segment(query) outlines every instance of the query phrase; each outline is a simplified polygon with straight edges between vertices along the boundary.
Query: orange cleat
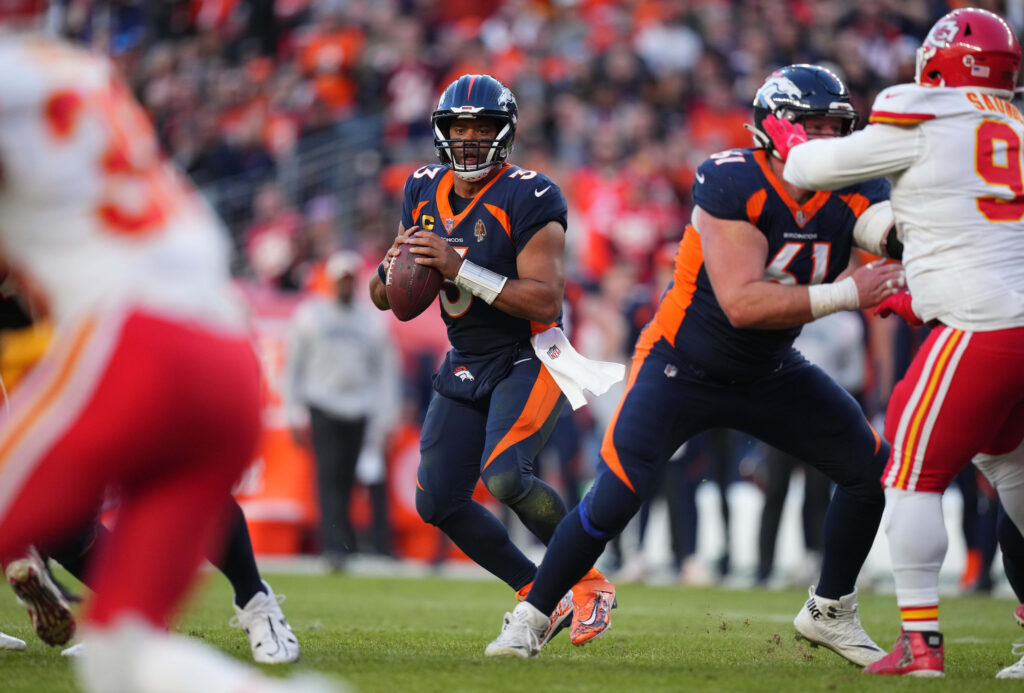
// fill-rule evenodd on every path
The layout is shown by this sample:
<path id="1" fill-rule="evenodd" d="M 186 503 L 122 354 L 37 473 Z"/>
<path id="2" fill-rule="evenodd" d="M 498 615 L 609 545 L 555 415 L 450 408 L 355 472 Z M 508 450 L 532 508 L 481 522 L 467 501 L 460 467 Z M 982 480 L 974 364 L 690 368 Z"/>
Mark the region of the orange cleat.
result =
<path id="1" fill-rule="evenodd" d="M 573 645 L 582 645 L 600 637 L 610 626 L 610 611 L 617 607 L 615 586 L 599 572 L 594 569 L 572 588 L 574 605 L 570 636 L 570 640 Z"/>
<path id="2" fill-rule="evenodd" d="M 865 667 L 864 673 L 886 675 L 904 675 L 920 677 L 944 677 L 944 652 L 942 633 L 936 632 L 902 631 L 891 652 L 877 661 Z"/>

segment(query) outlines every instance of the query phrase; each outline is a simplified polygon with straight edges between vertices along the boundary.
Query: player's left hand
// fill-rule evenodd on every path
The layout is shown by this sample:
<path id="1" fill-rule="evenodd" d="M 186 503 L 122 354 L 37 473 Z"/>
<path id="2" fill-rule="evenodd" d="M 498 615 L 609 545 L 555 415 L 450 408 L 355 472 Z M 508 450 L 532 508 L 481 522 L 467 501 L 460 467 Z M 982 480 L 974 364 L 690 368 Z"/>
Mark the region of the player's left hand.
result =
<path id="1" fill-rule="evenodd" d="M 786 161 L 792 148 L 808 141 L 808 137 L 802 125 L 785 119 L 780 119 L 770 113 L 762 121 L 762 126 L 773 142 L 778 156 L 782 161 Z"/>
<path id="2" fill-rule="evenodd" d="M 461 266 L 462 258 L 446 241 L 437 234 L 429 231 L 418 231 L 404 241 L 414 246 L 410 252 L 417 255 L 416 263 L 436 268 L 446 279 L 454 280 Z"/>
<path id="3" fill-rule="evenodd" d="M 903 290 L 884 299 L 875 309 L 874 314 L 884 318 L 894 314 L 901 316 L 911 327 L 918 327 L 923 326 L 923 322 L 913 310 L 911 294 L 907 290 Z"/>

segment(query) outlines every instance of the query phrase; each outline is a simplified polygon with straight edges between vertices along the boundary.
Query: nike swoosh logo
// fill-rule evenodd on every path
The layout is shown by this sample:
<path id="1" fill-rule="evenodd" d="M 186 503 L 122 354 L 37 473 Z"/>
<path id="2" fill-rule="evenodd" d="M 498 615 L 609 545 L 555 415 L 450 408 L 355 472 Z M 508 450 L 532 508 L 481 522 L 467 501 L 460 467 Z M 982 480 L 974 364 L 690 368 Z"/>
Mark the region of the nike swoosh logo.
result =
<path id="1" fill-rule="evenodd" d="M 538 189 L 534 191 L 534 195 L 539 198 L 543 195 L 549 190 L 551 186 L 550 185 L 542 189 Z"/>
<path id="2" fill-rule="evenodd" d="M 526 358 L 522 359 L 515 361 L 514 361 L 513 365 L 517 365 L 531 360 L 531 356 Z"/>
<path id="3" fill-rule="evenodd" d="M 597 619 L 599 612 L 600 608 L 600 604 L 598 600 L 595 600 L 593 610 L 590 616 L 586 620 L 582 620 L 579 622 L 583 625 L 594 625 Z"/>
<path id="4" fill-rule="evenodd" d="M 695 175 L 697 182 L 703 184 L 705 180 L 705 178 L 703 174 L 699 172 L 698 171 Z"/>
<path id="5" fill-rule="evenodd" d="M 894 93 L 888 93 L 890 94 L 885 94 L 884 97 L 885 99 L 889 99 L 894 97 L 898 95 Z"/>

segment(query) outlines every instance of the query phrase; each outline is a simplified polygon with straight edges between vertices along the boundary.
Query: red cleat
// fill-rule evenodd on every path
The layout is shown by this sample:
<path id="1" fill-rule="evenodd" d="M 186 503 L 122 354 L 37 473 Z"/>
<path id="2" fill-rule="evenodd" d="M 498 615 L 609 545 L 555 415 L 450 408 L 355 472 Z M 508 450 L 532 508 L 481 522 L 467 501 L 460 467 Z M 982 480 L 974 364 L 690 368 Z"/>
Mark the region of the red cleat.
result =
<path id="1" fill-rule="evenodd" d="M 892 651 L 881 659 L 865 667 L 864 673 L 886 675 L 903 675 L 923 677 L 944 677 L 943 636 L 938 632 L 902 631 Z"/>

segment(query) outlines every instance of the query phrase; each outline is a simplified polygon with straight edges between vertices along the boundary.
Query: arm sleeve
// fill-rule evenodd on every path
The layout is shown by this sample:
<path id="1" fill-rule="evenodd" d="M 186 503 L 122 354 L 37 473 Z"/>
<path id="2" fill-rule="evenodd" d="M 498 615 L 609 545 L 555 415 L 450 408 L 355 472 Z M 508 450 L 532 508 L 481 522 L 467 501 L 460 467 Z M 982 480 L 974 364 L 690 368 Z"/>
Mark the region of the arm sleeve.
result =
<path id="1" fill-rule="evenodd" d="M 785 181 L 802 188 L 812 190 L 833 190 L 871 179 L 892 175 L 909 167 L 919 156 L 923 148 L 923 136 L 919 128 L 909 128 L 891 125 L 875 124 L 846 137 L 811 140 L 795 148 L 790 152 L 784 171 Z"/>

